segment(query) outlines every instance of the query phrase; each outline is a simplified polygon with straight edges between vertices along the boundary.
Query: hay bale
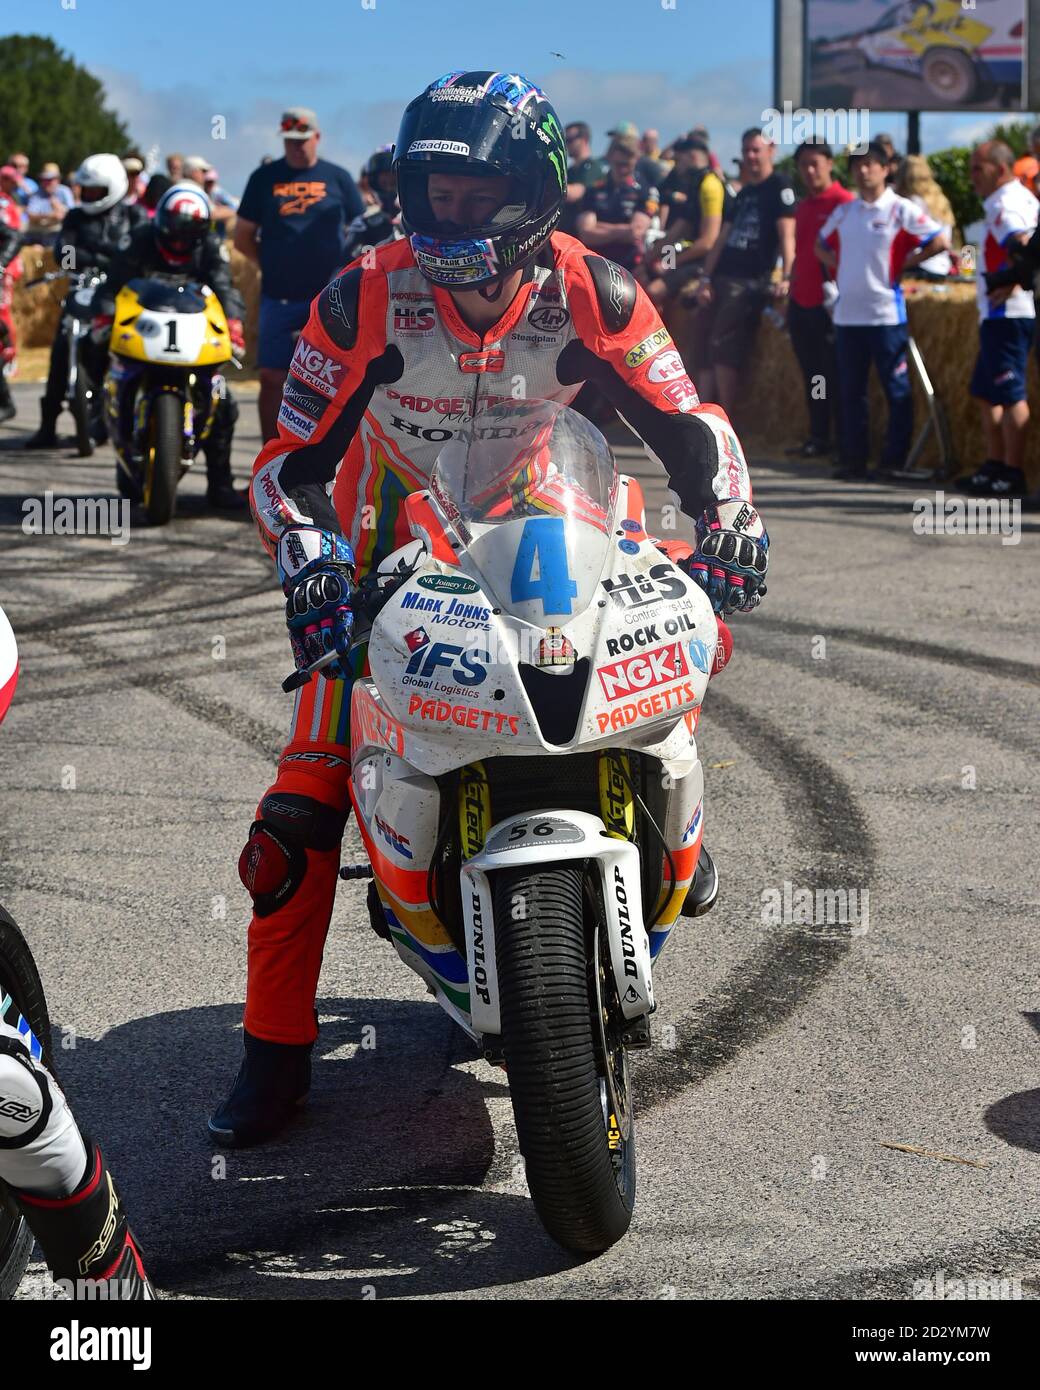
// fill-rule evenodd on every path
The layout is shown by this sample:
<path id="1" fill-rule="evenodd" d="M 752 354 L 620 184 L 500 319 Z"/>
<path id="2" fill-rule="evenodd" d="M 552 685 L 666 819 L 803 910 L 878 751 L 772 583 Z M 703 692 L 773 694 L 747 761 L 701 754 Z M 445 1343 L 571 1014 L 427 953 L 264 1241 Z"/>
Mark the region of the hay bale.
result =
<path id="1" fill-rule="evenodd" d="M 19 345 L 27 349 L 49 347 L 57 328 L 61 303 L 65 292 L 65 282 L 61 280 L 31 290 L 26 288 L 27 284 L 56 269 L 57 265 L 51 252 L 38 245 L 25 247 L 20 254 L 25 273 L 16 283 L 13 297 L 12 310 Z"/>
<path id="2" fill-rule="evenodd" d="M 933 387 L 946 407 L 958 468 L 961 472 L 983 460 L 984 451 L 978 404 L 967 391 L 978 348 L 978 323 L 973 284 L 934 285 L 909 280 L 905 285 L 910 329 L 924 359 Z M 763 320 L 757 335 L 735 413 L 735 425 L 751 451 L 773 457 L 806 438 L 808 426 L 801 375 L 788 334 Z M 1040 487 L 1040 370 L 1035 353 L 1031 353 L 1028 372 L 1029 396 L 1038 417 L 1028 433 L 1026 468 L 1030 488 Z M 879 455 L 888 409 L 876 375 L 871 373 L 870 412 L 875 459 Z M 684 360 L 688 360 L 695 326 L 691 313 L 678 306 L 669 310 L 668 323 Z M 914 374 L 915 432 L 928 418 L 925 398 Z M 940 457 L 931 437 L 920 462 L 922 466 L 937 467 Z"/>

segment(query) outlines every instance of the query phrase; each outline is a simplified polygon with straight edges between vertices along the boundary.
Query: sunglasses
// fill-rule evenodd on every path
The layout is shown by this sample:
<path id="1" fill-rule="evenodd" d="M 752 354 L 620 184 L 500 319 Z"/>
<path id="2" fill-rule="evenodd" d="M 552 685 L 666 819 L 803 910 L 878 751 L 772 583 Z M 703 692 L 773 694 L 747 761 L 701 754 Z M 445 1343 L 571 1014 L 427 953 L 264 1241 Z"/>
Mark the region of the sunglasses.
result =
<path id="1" fill-rule="evenodd" d="M 311 133 L 312 128 L 309 122 L 305 119 L 293 118 L 285 115 L 281 120 L 280 127 L 283 132 L 294 131 Z"/>

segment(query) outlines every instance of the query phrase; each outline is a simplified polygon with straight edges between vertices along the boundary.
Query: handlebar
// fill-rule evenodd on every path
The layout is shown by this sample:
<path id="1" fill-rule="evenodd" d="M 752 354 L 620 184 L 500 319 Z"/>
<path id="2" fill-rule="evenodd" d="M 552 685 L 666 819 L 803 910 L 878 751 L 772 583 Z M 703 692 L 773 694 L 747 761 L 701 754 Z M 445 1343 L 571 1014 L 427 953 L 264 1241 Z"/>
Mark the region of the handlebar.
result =
<path id="1" fill-rule="evenodd" d="M 390 584 L 380 588 L 377 576 L 367 576 L 351 595 L 351 607 L 356 619 L 350 649 L 350 654 L 368 642 L 375 619 L 397 585 Z M 309 683 L 311 676 L 336 659 L 339 654 L 333 650 L 326 653 L 310 666 L 293 672 L 281 682 L 281 688 L 286 693 L 290 693 Z"/>
<path id="2" fill-rule="evenodd" d="M 78 288 L 89 282 L 92 287 L 105 282 L 106 276 L 104 272 L 93 270 L 81 271 L 59 270 L 46 273 L 35 280 L 26 282 L 25 288 L 29 289 L 48 284 L 60 279 L 76 283 Z"/>

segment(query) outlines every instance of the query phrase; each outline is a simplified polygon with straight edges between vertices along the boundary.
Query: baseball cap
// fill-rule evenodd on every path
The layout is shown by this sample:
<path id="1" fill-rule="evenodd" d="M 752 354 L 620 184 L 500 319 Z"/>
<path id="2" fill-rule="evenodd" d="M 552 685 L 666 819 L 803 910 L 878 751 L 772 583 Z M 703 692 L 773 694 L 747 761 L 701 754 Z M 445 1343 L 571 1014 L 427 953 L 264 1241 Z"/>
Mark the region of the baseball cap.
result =
<path id="1" fill-rule="evenodd" d="M 281 119 L 279 132 L 283 138 L 303 140 L 318 132 L 318 119 L 314 110 L 300 106 L 293 106 L 286 108 Z"/>
<path id="2" fill-rule="evenodd" d="M 613 136 L 608 151 L 608 155 L 615 149 L 619 149 L 632 156 L 638 156 L 640 148 L 638 138 L 633 136 L 623 134 Z"/>
<path id="3" fill-rule="evenodd" d="M 622 121 L 617 123 L 616 127 L 607 132 L 608 136 L 613 137 L 635 138 L 638 143 L 639 131 L 637 125 L 631 121 Z"/>
<path id="4" fill-rule="evenodd" d="M 200 155 L 193 155 L 185 158 L 183 162 L 183 169 L 185 173 L 190 172 L 208 172 L 212 167 L 208 161 Z"/>
<path id="5" fill-rule="evenodd" d="M 138 156 L 127 156 L 121 161 L 128 174 L 136 175 L 143 172 L 144 166 L 143 162 Z M 41 171 L 41 176 L 47 172 L 46 168 L 45 170 Z M 56 166 L 47 166 L 52 167 L 56 170 Z"/>
<path id="6" fill-rule="evenodd" d="M 709 154 L 711 149 L 705 140 L 697 136 L 689 135 L 680 138 L 673 142 L 672 148 L 675 153 L 694 150 Z"/>
<path id="7" fill-rule="evenodd" d="M 53 162 L 47 162 L 41 168 L 39 172 L 39 178 L 61 177 L 61 172 L 59 166 Z"/>
<path id="8" fill-rule="evenodd" d="M 16 168 L 10 164 L 6 164 L 0 167 L 0 176 L 6 176 L 18 180 L 22 177 Z"/>

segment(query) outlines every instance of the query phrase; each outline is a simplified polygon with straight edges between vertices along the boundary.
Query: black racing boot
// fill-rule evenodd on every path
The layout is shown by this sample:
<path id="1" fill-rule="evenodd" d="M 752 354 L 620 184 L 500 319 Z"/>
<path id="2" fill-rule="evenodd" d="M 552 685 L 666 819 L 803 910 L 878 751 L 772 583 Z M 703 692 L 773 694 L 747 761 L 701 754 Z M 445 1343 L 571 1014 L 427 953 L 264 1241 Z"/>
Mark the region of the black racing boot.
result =
<path id="1" fill-rule="evenodd" d="M 41 401 L 41 423 L 37 432 L 27 440 L 22 447 L 29 449 L 52 449 L 57 447 L 58 443 L 56 428 L 59 411 L 55 410 L 45 401 Z"/>
<path id="2" fill-rule="evenodd" d="M 15 417 L 17 412 L 8 381 L 0 368 L 0 424 Z"/>
<path id="3" fill-rule="evenodd" d="M 299 1045 L 278 1043 L 259 1039 L 244 1031 L 245 1056 L 229 1096 L 208 1121 L 208 1130 L 217 1143 L 225 1147 L 243 1147 L 264 1142 L 282 1130 L 305 1099 L 310 1089 L 312 1044 Z"/>
<path id="4" fill-rule="evenodd" d="M 218 457 L 211 460 L 208 454 L 206 459 L 207 475 L 207 505 L 212 509 L 232 511 L 241 511 L 248 508 L 248 500 L 244 492 L 239 491 L 234 488 L 230 464 L 224 449 L 220 449 Z"/>
<path id="5" fill-rule="evenodd" d="M 71 1195 L 57 1200 L 10 1188 L 11 1196 L 32 1231 L 55 1280 L 73 1281 L 72 1297 L 79 1300 L 98 1296 L 127 1301 L 152 1300 L 155 1296 L 110 1172 L 98 1146 L 84 1136 L 87 1153 L 87 1164 L 83 1179 Z M 108 1287 L 102 1292 L 98 1287 L 104 1283 Z"/>
<path id="6" fill-rule="evenodd" d="M 702 843 L 694 879 L 684 901 L 681 915 L 685 917 L 698 917 L 710 911 L 717 900 L 719 889 L 719 881 L 718 874 L 711 856 Z"/>
<path id="7" fill-rule="evenodd" d="M 208 507 L 215 510 L 236 511 L 245 511 L 248 507 L 248 500 L 244 492 L 238 491 L 229 480 L 228 482 L 210 483 L 207 488 L 207 503 Z"/>

